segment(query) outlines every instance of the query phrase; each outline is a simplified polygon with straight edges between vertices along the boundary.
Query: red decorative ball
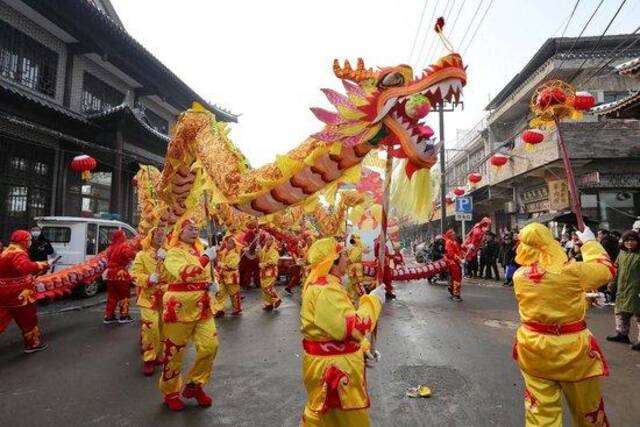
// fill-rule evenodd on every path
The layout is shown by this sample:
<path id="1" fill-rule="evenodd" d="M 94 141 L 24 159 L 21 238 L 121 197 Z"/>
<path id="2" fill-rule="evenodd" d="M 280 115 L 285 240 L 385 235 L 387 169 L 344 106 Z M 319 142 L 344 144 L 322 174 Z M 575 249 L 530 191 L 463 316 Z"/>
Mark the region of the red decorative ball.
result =
<path id="1" fill-rule="evenodd" d="M 465 190 L 463 188 L 459 187 L 455 187 L 453 190 L 454 195 L 459 197 L 465 194 Z"/>
<path id="2" fill-rule="evenodd" d="M 490 159 L 490 161 L 493 166 L 500 167 L 505 165 L 508 161 L 508 157 L 502 154 L 498 153 L 495 153 Z"/>
<path id="3" fill-rule="evenodd" d="M 478 173 L 470 173 L 468 176 L 468 181 L 473 184 L 475 184 L 479 183 L 482 179 L 482 175 Z"/>
<path id="4" fill-rule="evenodd" d="M 527 130 L 523 133 L 521 137 L 524 142 L 529 144 L 533 144 L 533 145 L 541 143 L 544 139 L 544 134 L 542 131 L 535 129 L 531 129 L 533 130 Z"/>
<path id="5" fill-rule="evenodd" d="M 574 99 L 574 108 L 581 111 L 587 110 L 591 108 L 595 105 L 595 97 L 588 92 L 583 91 L 581 92 L 577 92 Z"/>
<path id="6" fill-rule="evenodd" d="M 537 103 L 540 108 L 547 108 L 556 105 L 562 104 L 566 101 L 567 97 L 565 93 L 560 88 L 556 87 L 551 87 L 543 90 L 539 95 L 537 99 Z"/>

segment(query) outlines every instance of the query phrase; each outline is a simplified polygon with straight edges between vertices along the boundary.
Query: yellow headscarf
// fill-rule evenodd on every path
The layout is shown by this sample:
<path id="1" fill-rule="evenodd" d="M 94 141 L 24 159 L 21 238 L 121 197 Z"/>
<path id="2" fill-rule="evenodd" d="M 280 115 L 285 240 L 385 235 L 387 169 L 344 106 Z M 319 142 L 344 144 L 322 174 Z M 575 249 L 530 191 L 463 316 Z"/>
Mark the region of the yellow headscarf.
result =
<path id="1" fill-rule="evenodd" d="M 519 234 L 519 243 L 516 252 L 516 263 L 525 266 L 529 266 L 537 263 L 541 267 L 545 270 L 555 273 L 559 273 L 563 266 L 567 263 L 568 259 L 566 254 L 560 243 L 555 240 L 550 229 L 539 223 L 532 223 L 523 228 Z"/>
<path id="2" fill-rule="evenodd" d="M 306 285 L 313 283 L 319 278 L 327 275 L 331 269 L 334 262 L 340 255 L 342 247 L 335 238 L 331 237 L 320 239 L 313 243 L 307 252 L 307 261 L 311 267 L 310 273 L 305 284 Z"/>

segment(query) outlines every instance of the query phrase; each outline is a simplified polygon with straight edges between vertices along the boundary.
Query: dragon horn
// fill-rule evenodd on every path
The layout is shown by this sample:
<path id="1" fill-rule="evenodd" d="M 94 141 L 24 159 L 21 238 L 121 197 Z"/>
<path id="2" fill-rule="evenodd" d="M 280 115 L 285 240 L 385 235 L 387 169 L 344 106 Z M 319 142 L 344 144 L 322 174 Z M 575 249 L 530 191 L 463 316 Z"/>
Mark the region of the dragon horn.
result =
<path id="1" fill-rule="evenodd" d="M 345 60 L 343 68 L 341 67 L 339 61 L 335 58 L 333 65 L 334 74 L 339 78 L 352 81 L 357 83 L 358 82 L 375 77 L 375 72 L 371 68 L 365 69 L 364 62 L 362 58 L 358 58 L 357 62 L 356 69 L 354 70 L 348 60 Z"/>

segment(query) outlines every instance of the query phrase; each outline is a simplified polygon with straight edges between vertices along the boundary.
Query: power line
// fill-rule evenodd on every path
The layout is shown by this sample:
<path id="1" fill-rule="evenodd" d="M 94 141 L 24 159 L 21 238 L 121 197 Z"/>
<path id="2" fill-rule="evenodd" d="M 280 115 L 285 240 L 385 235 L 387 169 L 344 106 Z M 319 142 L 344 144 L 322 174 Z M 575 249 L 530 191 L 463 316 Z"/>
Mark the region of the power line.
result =
<path id="1" fill-rule="evenodd" d="M 489 10 L 493 4 L 494 0 L 491 0 L 489 4 L 485 10 L 471 38 L 464 49 L 461 49 L 461 52 L 466 53 L 467 50 L 471 45 L 478 31 L 481 26 L 487 15 Z"/>
<path id="2" fill-rule="evenodd" d="M 599 9 L 603 4 L 604 0 L 600 0 L 600 1 L 596 8 L 587 21 L 579 34 L 574 40 L 569 50 L 563 57 L 561 61 L 554 74 L 557 75 L 561 69 L 563 64 L 573 51 L 579 40 L 582 36 L 588 26 L 597 13 Z"/>
<path id="3" fill-rule="evenodd" d="M 465 32 L 461 40 L 459 45 L 461 46 L 463 45 L 470 30 L 473 25 L 482 5 L 484 1 L 485 0 L 480 0 L 478 6 L 472 15 L 470 23 L 468 24 Z"/>
<path id="4" fill-rule="evenodd" d="M 580 2 L 580 0 L 576 0 L 576 2 L 565 25 L 562 33 L 561 38 L 564 38 L 565 35 L 569 25 L 574 16 L 575 13 Z"/>
<path id="5" fill-rule="evenodd" d="M 428 0 L 425 0 L 418 26 L 416 30 L 416 31 L 413 42 L 408 61 L 410 64 L 414 53 L 417 42 L 419 37 L 423 22 L 428 2 Z"/>
<path id="6" fill-rule="evenodd" d="M 432 52 L 437 45 L 438 37 L 437 35 L 434 35 L 432 39 L 423 61 L 424 65 L 426 66 L 431 57 L 433 57 L 433 53 Z M 443 11 L 438 15 L 444 17 L 444 12 L 451 0 L 447 0 L 447 2 L 444 6 Z"/>
<path id="7" fill-rule="evenodd" d="M 462 10 L 464 7 L 464 1 L 462 1 L 459 10 L 458 8 L 458 12 L 455 17 L 449 32 L 451 40 L 453 37 L 455 28 L 459 18 Z"/>
<path id="8" fill-rule="evenodd" d="M 639 42 L 640 42 L 640 37 L 638 37 L 625 48 L 620 51 L 616 53 L 617 50 L 635 35 L 640 31 L 640 26 L 635 29 L 635 30 L 632 34 L 615 47 L 613 51 L 612 57 L 604 62 L 604 64 L 591 73 L 588 77 L 581 85 L 586 85 L 590 80 L 601 72 L 605 68 L 615 60 Z"/>
<path id="9" fill-rule="evenodd" d="M 589 54 L 584 57 L 583 61 L 575 72 L 569 80 L 570 84 L 580 72 L 582 68 L 586 63 L 589 58 L 594 54 L 596 50 L 599 46 L 603 38 L 618 15 L 621 10 L 625 4 L 627 0 L 623 0 L 614 15 L 611 19 L 598 39 L 596 43 L 592 49 Z"/>
<path id="10" fill-rule="evenodd" d="M 434 19 L 437 8 L 441 0 L 437 0 L 436 5 L 433 10 L 430 20 L 428 21 L 429 23 L 427 27 L 427 31 L 421 45 L 421 47 L 418 54 L 416 65 L 419 67 L 422 62 L 422 59 L 426 42 L 429 37 L 430 32 L 429 30 L 432 22 L 434 22 Z"/>

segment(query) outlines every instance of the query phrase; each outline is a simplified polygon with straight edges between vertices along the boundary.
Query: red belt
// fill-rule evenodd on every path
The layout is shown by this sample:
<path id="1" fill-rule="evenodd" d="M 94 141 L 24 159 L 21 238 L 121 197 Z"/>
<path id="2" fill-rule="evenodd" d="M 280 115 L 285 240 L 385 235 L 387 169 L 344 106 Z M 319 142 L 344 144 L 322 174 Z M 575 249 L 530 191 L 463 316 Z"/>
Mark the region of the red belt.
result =
<path id="1" fill-rule="evenodd" d="M 546 324 L 535 322 L 525 322 L 523 323 L 526 328 L 534 332 L 550 335 L 562 335 L 574 333 L 579 332 L 587 328 L 587 323 L 583 320 L 562 324 Z"/>
<path id="2" fill-rule="evenodd" d="M 205 282 L 206 283 L 174 283 L 168 285 L 168 291 L 173 292 L 178 292 L 201 291 L 205 291 L 209 289 L 209 284 Z"/>
<path id="3" fill-rule="evenodd" d="M 303 339 L 303 348 L 307 354 L 317 356 L 327 356 L 348 354 L 356 352 L 360 349 L 360 344 L 352 340 L 344 341 L 314 341 Z"/>

